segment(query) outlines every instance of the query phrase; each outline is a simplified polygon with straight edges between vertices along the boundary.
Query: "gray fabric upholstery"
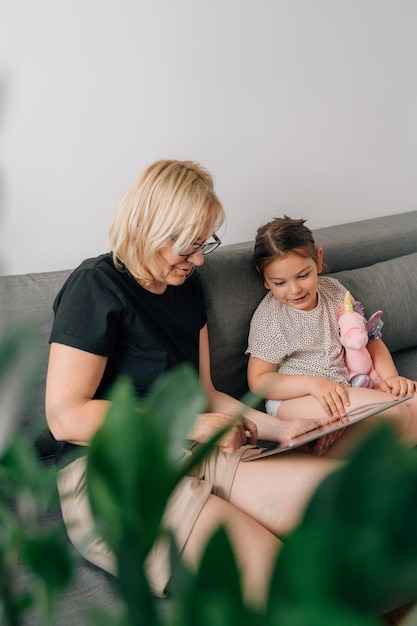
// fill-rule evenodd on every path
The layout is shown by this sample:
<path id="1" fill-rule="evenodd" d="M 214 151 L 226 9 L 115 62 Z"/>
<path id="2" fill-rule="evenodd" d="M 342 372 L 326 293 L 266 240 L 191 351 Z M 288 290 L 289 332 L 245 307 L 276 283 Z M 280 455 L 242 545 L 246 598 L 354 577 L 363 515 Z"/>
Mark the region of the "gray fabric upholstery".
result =
<path id="1" fill-rule="evenodd" d="M 71 270 L 59 270 L 61 271 L 0 277 L 0 335 L 17 322 L 27 321 L 35 324 L 39 335 L 39 356 L 38 383 L 30 392 L 22 420 L 21 426 L 24 430 L 32 433 L 41 457 L 46 457 L 54 455 L 56 447 L 46 428 L 44 408 L 46 371 L 49 348 L 48 340 L 53 320 L 53 314 L 52 305 L 56 295 L 69 274 Z"/>
<path id="2" fill-rule="evenodd" d="M 382 309 L 384 313 L 382 318 L 384 322 L 383 333 L 383 338 L 389 349 L 393 352 L 417 345 L 417 330 L 416 326 L 417 316 L 417 253 L 416 253 L 372 265 L 368 267 L 352 270 L 342 271 L 332 274 L 348 289 L 352 292 L 353 296 L 364 304 L 367 318 L 376 310 Z"/>
<path id="3" fill-rule="evenodd" d="M 207 311 L 213 380 L 215 387 L 236 397 L 240 398 L 247 389 L 246 376 L 247 358 L 245 354 L 248 330 L 251 317 L 260 300 L 266 292 L 261 278 L 256 271 L 252 262 L 253 243 L 222 247 L 207 258 L 205 264 L 199 269 L 205 297 Z"/>
<path id="4" fill-rule="evenodd" d="M 326 261 L 329 272 L 333 272 L 364 267 L 380 262 L 417 252 L 417 211 L 405 213 L 317 229 L 314 233 L 316 244 L 324 248 Z"/>
<path id="5" fill-rule="evenodd" d="M 380 308 L 384 311 L 384 339 L 394 354 L 394 358 L 401 373 L 417 380 L 417 211 L 314 230 L 317 244 L 323 246 L 328 269 L 364 304 L 368 315 Z M 229 246 L 223 246 L 207 257 L 204 265 L 199 269 L 207 306 L 213 378 L 216 387 L 240 398 L 247 389 L 245 352 L 250 319 L 255 308 L 265 293 L 263 284 L 252 263 L 253 241 Z M 70 270 L 45 273 L 0 277 L 0 336 L 12 325 L 21 319 L 34 320 L 40 335 L 40 364 L 37 384 L 31 393 L 21 426 L 27 432 L 32 433 L 40 456 L 50 463 L 56 447 L 47 430 L 44 412 L 45 381 L 48 350 L 48 339 L 52 321 L 52 302 Z M 82 616 L 87 605 L 110 607 L 115 601 L 114 580 L 106 574 L 81 560 L 72 586 L 61 599 L 59 622 L 60 626 L 84 623 Z M 50 511 L 50 522 L 61 517 L 59 510 Z M 36 618 L 28 619 L 28 624 L 37 624 Z M 25 575 L 22 570 L 21 584 L 25 584 Z M 166 606 L 166 601 L 160 601 L 162 606 Z"/>

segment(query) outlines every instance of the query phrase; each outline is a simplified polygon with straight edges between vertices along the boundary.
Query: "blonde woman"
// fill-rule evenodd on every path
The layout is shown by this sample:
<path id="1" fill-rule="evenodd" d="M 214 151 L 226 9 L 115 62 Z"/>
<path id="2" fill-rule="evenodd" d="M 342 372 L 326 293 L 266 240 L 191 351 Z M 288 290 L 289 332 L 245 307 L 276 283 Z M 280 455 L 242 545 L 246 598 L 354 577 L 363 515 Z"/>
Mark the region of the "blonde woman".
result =
<path id="1" fill-rule="evenodd" d="M 51 432 L 60 445 L 60 468 L 58 481 L 63 515 L 70 539 L 84 557 L 111 573 L 116 574 L 114 558 L 100 538 L 89 539 L 93 526 L 84 486 L 85 456 L 71 462 L 73 446 L 86 446 L 103 421 L 108 405 L 105 392 L 121 374 L 130 376 L 138 396 L 143 396 L 160 373 L 184 360 L 194 365 L 208 394 L 208 412 L 197 418 L 189 438 L 202 442 L 225 425 L 242 406 L 238 401 L 214 389 L 210 373 L 209 346 L 206 315 L 199 281 L 193 270 L 204 263 L 204 257 L 221 244 L 216 232 L 224 220 L 223 208 L 214 191 L 212 179 L 206 170 L 194 162 L 163 160 L 150 165 L 137 179 L 122 200 L 110 233 L 111 252 L 83 262 L 71 275 L 54 302 L 55 319 L 50 338 L 51 343 L 46 395 L 46 415 Z M 315 486 L 339 465 L 337 461 L 296 454 L 241 464 L 241 457 L 250 452 L 246 443 L 246 435 L 278 441 L 305 430 L 307 420 L 283 422 L 262 412 L 251 410 L 244 421 L 230 431 L 195 473 L 182 481 L 170 499 L 165 516 L 165 524 L 172 529 L 184 558 L 192 566 L 196 566 L 207 539 L 219 524 L 227 526 L 241 569 L 244 588 L 248 601 L 260 606 L 264 603 L 271 568 L 280 545 L 278 537 L 294 528 Z M 164 595 L 174 574 L 157 544 L 147 562 L 150 582 L 156 595 Z"/>

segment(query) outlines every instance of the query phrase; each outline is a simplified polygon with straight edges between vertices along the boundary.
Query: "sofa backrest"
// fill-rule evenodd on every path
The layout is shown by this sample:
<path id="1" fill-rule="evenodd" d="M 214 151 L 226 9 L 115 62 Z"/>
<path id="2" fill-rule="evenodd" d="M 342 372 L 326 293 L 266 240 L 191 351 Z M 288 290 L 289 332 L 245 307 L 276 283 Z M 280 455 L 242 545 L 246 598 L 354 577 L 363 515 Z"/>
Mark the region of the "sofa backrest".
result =
<path id="1" fill-rule="evenodd" d="M 384 312 L 384 339 L 391 350 L 405 352 L 417 346 L 417 211 L 408 213 L 319 229 L 313 232 L 317 243 L 324 247 L 324 257 L 331 274 L 339 278 L 355 297 L 364 303 L 368 315 L 381 308 Z M 207 257 L 204 265 L 198 269 L 206 301 L 208 319 L 213 378 L 216 388 L 240 398 L 247 389 L 246 378 L 247 358 L 245 354 L 250 319 L 254 310 L 265 293 L 263 282 L 253 266 L 253 242 L 223 246 Z M 52 302 L 71 270 L 0 277 L 0 336 L 18 320 L 34 320 L 40 335 L 40 362 L 37 385 L 33 388 L 20 427 L 35 434 L 40 456 L 54 455 L 55 445 L 47 430 L 44 409 L 45 381 L 49 347 L 48 340 L 53 319 Z M 406 375 L 417 379 L 417 356 L 410 358 L 411 368 Z"/>
<path id="2" fill-rule="evenodd" d="M 250 320 L 255 309 L 266 292 L 261 278 L 253 265 L 253 242 L 221 247 L 206 259 L 205 264 L 198 269 L 202 284 L 207 312 L 213 382 L 216 388 L 238 398 L 242 397 L 247 390 L 246 372 L 247 360 L 245 353 Z"/>
<path id="3" fill-rule="evenodd" d="M 69 269 L 50 272 L 8 276 L 0 276 L 0 337 L 11 327 L 16 323 L 27 322 L 34 323 L 39 334 L 39 365 L 33 387 L 25 400 L 25 406 L 21 423 L 18 427 L 32 435 L 36 442 L 36 446 L 41 457 L 53 456 L 56 446 L 47 429 L 46 424 L 44 405 L 45 395 L 45 384 L 49 347 L 48 340 L 52 326 L 53 316 L 52 304 L 59 290 L 70 273 Z"/>

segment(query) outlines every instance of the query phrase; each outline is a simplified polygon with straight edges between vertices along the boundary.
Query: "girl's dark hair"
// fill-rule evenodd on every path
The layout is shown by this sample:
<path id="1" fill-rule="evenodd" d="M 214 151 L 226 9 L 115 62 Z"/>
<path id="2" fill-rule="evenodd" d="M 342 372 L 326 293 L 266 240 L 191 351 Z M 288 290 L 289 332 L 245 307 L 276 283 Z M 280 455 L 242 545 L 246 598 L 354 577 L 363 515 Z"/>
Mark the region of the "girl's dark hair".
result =
<path id="1" fill-rule="evenodd" d="M 266 266 L 270 264 L 274 259 L 290 252 L 294 252 L 303 257 L 316 259 L 317 255 L 317 250 L 313 236 L 311 231 L 304 225 L 306 220 L 302 219 L 292 219 L 284 215 L 284 218 L 275 218 L 259 228 L 255 239 L 254 258 L 257 269 L 262 275 Z"/>

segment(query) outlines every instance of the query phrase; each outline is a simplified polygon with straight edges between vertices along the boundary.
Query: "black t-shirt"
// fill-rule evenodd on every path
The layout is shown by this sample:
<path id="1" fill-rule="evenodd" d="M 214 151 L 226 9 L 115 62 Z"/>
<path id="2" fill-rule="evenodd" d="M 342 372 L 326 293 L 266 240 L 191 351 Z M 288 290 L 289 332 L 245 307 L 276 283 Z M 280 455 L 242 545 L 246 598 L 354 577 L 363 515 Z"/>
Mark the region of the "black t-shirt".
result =
<path id="1" fill-rule="evenodd" d="M 141 287 L 128 271 L 120 271 L 113 264 L 112 255 L 108 253 L 83 262 L 69 277 L 55 299 L 54 306 L 55 318 L 49 342 L 56 342 L 107 357 L 107 363 L 103 377 L 94 397 L 104 399 L 112 384 L 120 375 L 129 376 L 138 395 L 145 396 L 150 386 L 163 371 L 183 361 L 192 363 L 198 372 L 199 354 L 199 332 L 207 322 L 201 287 L 196 274 L 191 275 L 181 286 L 168 286 L 164 294 L 155 294 Z"/>

